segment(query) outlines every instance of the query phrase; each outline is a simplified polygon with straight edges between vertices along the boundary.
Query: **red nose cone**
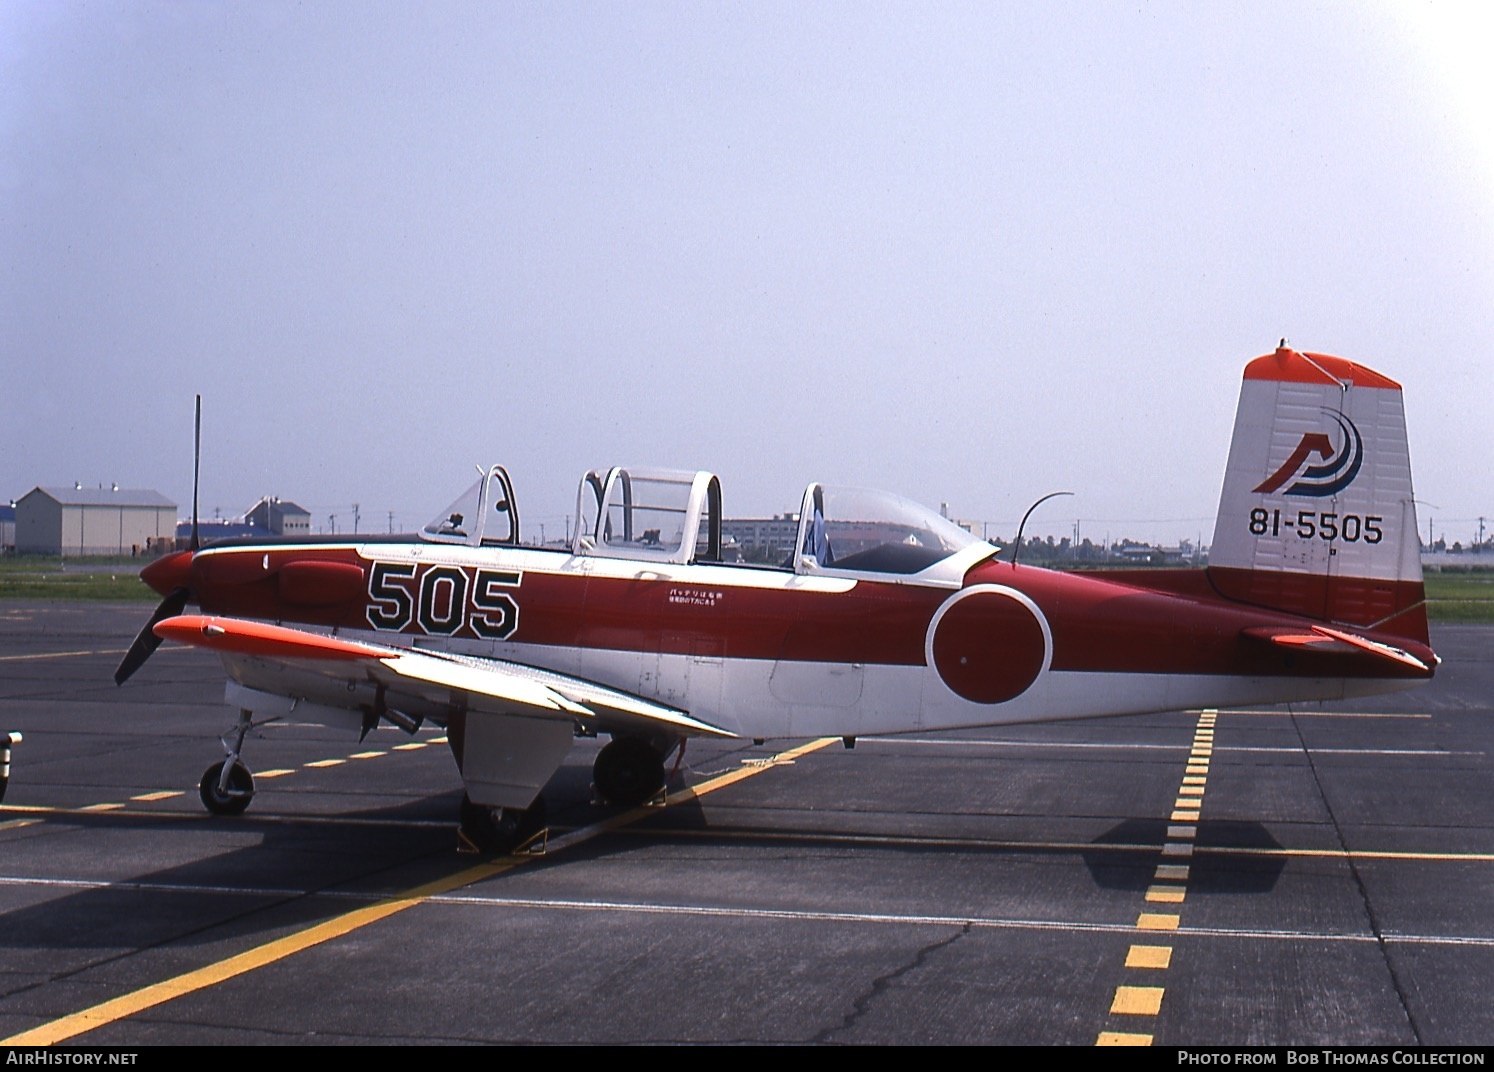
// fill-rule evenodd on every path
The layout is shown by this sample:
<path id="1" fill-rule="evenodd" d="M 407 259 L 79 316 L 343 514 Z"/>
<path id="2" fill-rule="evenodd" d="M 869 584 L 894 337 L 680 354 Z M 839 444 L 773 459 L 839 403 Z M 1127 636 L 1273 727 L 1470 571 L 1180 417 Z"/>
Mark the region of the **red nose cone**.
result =
<path id="1" fill-rule="evenodd" d="M 181 551 L 166 555 L 145 567 L 141 573 L 141 579 L 157 592 L 164 596 L 177 589 L 189 587 L 190 570 L 193 554 L 189 551 Z"/>

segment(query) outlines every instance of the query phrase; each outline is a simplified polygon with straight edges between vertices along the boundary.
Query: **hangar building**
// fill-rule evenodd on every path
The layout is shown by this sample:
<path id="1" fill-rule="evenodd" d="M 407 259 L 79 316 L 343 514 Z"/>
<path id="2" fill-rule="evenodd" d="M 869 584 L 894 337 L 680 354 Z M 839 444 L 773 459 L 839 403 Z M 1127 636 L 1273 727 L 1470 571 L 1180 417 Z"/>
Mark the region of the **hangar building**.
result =
<path id="1" fill-rule="evenodd" d="M 173 542 L 176 524 L 176 505 L 154 490 L 75 487 L 37 487 L 16 501 L 15 545 L 17 553 L 42 553 L 68 556 L 142 553 L 160 541 Z"/>
<path id="2" fill-rule="evenodd" d="M 265 497 L 245 514 L 246 523 L 268 530 L 276 535 L 306 535 L 310 533 L 310 513 L 295 503 L 274 497 Z"/>

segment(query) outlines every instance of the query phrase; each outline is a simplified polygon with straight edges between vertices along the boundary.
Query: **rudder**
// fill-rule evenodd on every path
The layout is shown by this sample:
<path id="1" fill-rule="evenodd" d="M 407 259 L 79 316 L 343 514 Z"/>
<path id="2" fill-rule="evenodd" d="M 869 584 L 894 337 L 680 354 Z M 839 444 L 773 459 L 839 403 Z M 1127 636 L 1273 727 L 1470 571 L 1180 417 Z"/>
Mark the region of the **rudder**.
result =
<path id="1" fill-rule="evenodd" d="M 1208 568 L 1209 580 L 1222 595 L 1238 601 L 1427 642 L 1424 594 L 1401 386 L 1373 370 L 1331 355 L 1295 352 L 1284 346 L 1246 366 Z"/>

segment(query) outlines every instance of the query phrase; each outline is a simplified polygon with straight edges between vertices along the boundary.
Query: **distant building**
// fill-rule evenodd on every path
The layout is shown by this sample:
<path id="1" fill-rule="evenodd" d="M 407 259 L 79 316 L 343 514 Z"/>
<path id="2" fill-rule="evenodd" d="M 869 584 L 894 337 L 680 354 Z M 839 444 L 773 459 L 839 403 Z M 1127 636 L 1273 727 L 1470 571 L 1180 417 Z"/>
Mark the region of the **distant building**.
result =
<path id="1" fill-rule="evenodd" d="M 248 511 L 245 516 L 246 522 L 280 536 L 308 535 L 311 531 L 309 511 L 292 502 L 272 497 L 266 497 Z"/>
<path id="2" fill-rule="evenodd" d="M 735 542 L 740 549 L 740 556 L 749 561 L 763 562 L 780 560 L 793 552 L 800 519 L 798 513 L 785 513 L 769 519 L 724 519 L 722 523 L 723 540 Z"/>
<path id="3" fill-rule="evenodd" d="M 247 537 L 252 538 L 263 538 L 271 534 L 268 529 L 244 520 L 200 519 L 198 525 L 199 542 L 203 545 L 216 540 Z M 191 521 L 184 521 L 176 525 L 176 542 L 179 549 L 187 549 L 190 545 L 193 525 Z"/>
<path id="4" fill-rule="evenodd" d="M 15 504 L 0 504 L 0 554 L 7 554 L 14 551 L 15 537 Z"/>
<path id="5" fill-rule="evenodd" d="M 176 523 L 176 505 L 154 490 L 75 487 L 37 487 L 17 501 L 15 509 L 15 546 L 17 553 L 39 553 L 61 555 L 110 555 L 143 553 L 162 541 L 173 542 Z"/>

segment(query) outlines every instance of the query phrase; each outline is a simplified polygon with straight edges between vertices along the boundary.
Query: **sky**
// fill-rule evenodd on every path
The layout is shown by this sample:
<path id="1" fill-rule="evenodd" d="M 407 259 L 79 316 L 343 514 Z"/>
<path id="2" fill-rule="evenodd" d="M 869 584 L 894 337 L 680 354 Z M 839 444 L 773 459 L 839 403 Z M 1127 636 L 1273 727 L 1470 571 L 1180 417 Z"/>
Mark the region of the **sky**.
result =
<path id="1" fill-rule="evenodd" d="M 381 531 L 418 528 L 495 461 L 513 474 L 526 537 L 564 535 L 584 471 L 618 464 L 713 470 L 722 477 L 728 517 L 794 511 L 809 480 L 887 488 L 1008 536 L 1031 501 L 1058 489 L 1028 532 L 1209 543 L 1243 365 L 1279 341 L 1365 363 L 1403 383 L 1422 531 L 1468 543 L 1494 502 L 1494 19 L 1481 5 L 1426 3 L 800 3 L 172 2 L 0 1 L 0 498 L 71 483 L 157 489 L 191 511 L 193 394 L 203 395 L 202 516 L 235 516 L 268 494 L 309 508 L 314 529 Z"/>

